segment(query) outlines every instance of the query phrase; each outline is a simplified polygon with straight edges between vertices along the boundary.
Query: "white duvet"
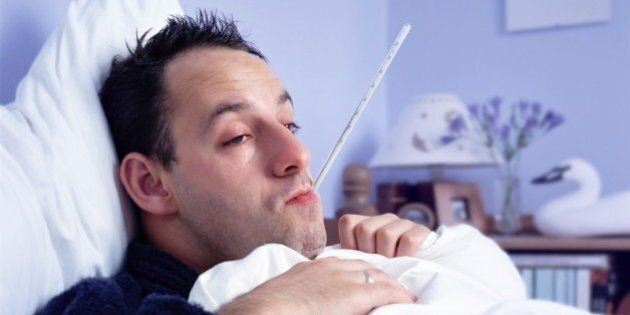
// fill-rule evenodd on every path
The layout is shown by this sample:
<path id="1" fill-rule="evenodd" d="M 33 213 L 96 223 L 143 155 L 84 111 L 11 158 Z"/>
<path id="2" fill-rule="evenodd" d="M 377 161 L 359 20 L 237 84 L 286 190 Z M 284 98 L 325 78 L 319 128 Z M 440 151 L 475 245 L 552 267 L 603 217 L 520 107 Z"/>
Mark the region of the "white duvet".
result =
<path id="1" fill-rule="evenodd" d="M 414 257 L 387 258 L 379 255 L 341 249 L 337 246 L 328 247 L 318 257 L 335 256 L 344 259 L 361 259 L 395 277 L 411 291 L 418 299 L 415 304 L 396 304 L 380 307 L 369 313 L 374 315 L 393 314 L 482 314 L 486 315 L 503 314 L 589 314 L 578 309 L 550 302 L 525 299 L 525 287 L 517 271 L 506 254 L 492 241 L 473 228 L 464 225 L 453 227 L 442 227 L 428 237 Z M 224 262 L 201 274 L 190 292 L 189 301 L 199 304 L 209 311 L 214 312 L 222 305 L 247 292 L 266 281 L 283 273 L 299 262 L 307 261 L 307 258 L 285 246 L 276 244 L 270 244 L 260 247 L 242 260 Z"/>

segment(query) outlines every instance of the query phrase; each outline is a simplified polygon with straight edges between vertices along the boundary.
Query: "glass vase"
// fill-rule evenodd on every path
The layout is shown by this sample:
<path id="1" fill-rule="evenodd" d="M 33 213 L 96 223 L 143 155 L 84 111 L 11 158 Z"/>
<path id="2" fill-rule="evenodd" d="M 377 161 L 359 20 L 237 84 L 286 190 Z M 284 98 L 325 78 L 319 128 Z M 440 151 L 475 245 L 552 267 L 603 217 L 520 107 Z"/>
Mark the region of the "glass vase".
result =
<path id="1" fill-rule="evenodd" d="M 501 234 L 509 235 L 518 233 L 522 227 L 520 205 L 520 181 L 518 175 L 517 169 L 515 164 L 509 163 L 504 168 L 500 175 L 500 189 L 501 193 L 500 197 L 499 212 L 495 215 L 494 229 Z"/>

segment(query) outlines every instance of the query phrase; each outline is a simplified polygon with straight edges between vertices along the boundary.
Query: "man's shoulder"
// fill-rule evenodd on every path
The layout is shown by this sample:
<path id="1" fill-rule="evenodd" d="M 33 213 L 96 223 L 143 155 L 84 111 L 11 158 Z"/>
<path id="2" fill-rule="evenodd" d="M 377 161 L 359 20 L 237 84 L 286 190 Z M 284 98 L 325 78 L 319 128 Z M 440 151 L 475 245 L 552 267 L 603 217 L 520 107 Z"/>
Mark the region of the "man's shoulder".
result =
<path id="1" fill-rule="evenodd" d="M 141 292 L 140 287 L 130 275 L 123 273 L 113 277 L 107 278 L 88 278 L 83 280 L 64 292 L 52 299 L 38 314 L 83 313 L 89 313 L 98 309 L 103 313 L 112 313 L 114 312 L 123 314 L 128 312 L 128 310 L 138 306 L 141 300 Z"/>
<path id="2" fill-rule="evenodd" d="M 146 314 L 150 313 L 171 314 L 208 314 L 198 306 L 191 304 L 185 299 L 177 295 L 161 294 L 153 293 L 143 297 L 141 287 L 132 276 L 125 272 L 109 278 L 90 278 L 82 280 L 71 288 L 52 299 L 38 314 Z"/>

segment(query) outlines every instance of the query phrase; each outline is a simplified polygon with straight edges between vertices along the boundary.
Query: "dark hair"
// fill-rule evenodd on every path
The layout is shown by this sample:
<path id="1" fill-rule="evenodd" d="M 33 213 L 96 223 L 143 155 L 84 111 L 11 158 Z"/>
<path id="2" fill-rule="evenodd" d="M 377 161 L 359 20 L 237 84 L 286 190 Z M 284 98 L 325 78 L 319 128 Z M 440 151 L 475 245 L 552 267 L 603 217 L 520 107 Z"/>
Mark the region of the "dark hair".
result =
<path id="1" fill-rule="evenodd" d="M 197 18 L 182 16 L 171 17 L 163 29 L 146 41 L 147 32 L 137 38 L 137 45 L 135 49 L 129 49 L 130 56 L 122 59 L 119 55 L 113 60 L 110 73 L 99 93 L 100 99 L 107 119 L 119 160 L 123 159 L 128 153 L 135 152 L 154 157 L 167 169 L 176 161 L 174 144 L 170 135 L 168 125 L 169 117 L 172 110 L 167 101 L 164 84 L 164 70 L 167 63 L 180 53 L 194 48 L 205 47 L 221 47 L 249 52 L 265 60 L 261 52 L 241 36 L 233 19 L 218 15 L 214 12 L 199 11 Z"/>

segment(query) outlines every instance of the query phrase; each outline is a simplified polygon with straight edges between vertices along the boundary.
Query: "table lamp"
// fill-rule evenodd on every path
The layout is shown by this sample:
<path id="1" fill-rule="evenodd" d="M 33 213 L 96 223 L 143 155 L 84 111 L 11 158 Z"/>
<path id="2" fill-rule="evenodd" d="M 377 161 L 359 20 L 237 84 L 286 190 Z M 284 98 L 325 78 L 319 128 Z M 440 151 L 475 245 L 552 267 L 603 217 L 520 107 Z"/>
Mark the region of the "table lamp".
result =
<path id="1" fill-rule="evenodd" d="M 392 212 L 417 222 L 427 224 L 422 219 L 432 216 L 438 217 L 434 225 L 440 224 L 469 223 L 485 229 L 485 217 L 478 188 L 474 183 L 441 182 L 438 175 L 443 167 L 463 167 L 492 165 L 496 164 L 492 151 L 485 146 L 483 136 L 475 126 L 466 107 L 457 96 L 450 94 L 432 94 L 417 97 L 402 111 L 395 125 L 389 134 L 385 143 L 381 145 L 368 165 L 373 168 L 428 168 L 431 172 L 431 181 L 417 184 L 395 183 L 380 184 L 377 188 L 378 192 L 377 208 L 382 212 Z M 445 137 L 452 136 L 454 128 L 458 135 L 445 142 Z"/>
<path id="2" fill-rule="evenodd" d="M 401 113 L 386 142 L 379 149 L 369 164 L 372 168 L 389 167 L 419 167 L 442 166 L 475 166 L 496 164 L 491 152 L 484 144 L 482 136 L 473 125 L 470 115 L 467 109 L 457 96 L 450 94 L 433 94 L 421 96 L 415 99 Z M 444 143 L 443 138 L 449 135 L 451 123 L 458 118 L 462 126 L 462 135 L 452 142 Z"/>

